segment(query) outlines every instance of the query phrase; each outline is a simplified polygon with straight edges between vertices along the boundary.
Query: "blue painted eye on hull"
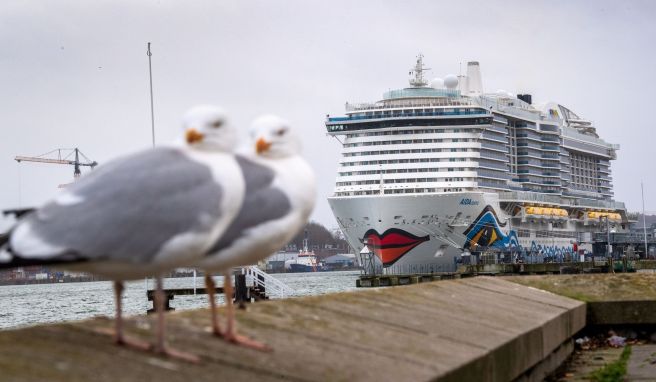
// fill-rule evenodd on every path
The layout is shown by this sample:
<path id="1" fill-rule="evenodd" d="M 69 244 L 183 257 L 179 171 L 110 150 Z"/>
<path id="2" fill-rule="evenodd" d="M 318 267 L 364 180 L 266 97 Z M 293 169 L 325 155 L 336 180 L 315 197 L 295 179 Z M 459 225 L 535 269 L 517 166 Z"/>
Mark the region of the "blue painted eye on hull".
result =
<path id="1" fill-rule="evenodd" d="M 500 223 L 498 218 L 494 210 L 491 206 L 487 205 L 474 221 L 463 233 L 466 236 L 465 249 L 475 249 L 478 247 L 486 248 L 487 247 L 503 248 L 518 247 L 518 241 L 515 232 L 511 230 L 508 235 L 504 234 L 499 227 L 504 227 L 507 223 Z"/>
<path id="2" fill-rule="evenodd" d="M 555 258 L 561 257 L 574 254 L 573 246 L 543 245 L 532 241 L 530 248 L 525 248 L 520 245 L 515 231 L 511 229 L 507 235 L 502 231 L 500 227 L 504 227 L 505 223 L 501 224 L 493 208 L 488 204 L 470 226 L 463 233 L 466 237 L 464 248 L 471 250 L 481 250 L 487 248 L 510 249 L 517 252 L 532 253 Z"/>

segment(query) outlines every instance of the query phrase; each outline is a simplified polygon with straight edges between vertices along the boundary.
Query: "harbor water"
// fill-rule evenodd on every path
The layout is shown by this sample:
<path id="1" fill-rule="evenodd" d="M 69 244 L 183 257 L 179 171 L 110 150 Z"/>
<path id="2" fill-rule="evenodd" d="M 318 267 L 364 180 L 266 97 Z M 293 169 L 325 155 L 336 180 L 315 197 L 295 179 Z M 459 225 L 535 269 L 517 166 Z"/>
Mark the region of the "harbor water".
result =
<path id="1" fill-rule="evenodd" d="M 113 316 L 115 308 L 112 282 L 98 282 L 46 284 L 5 286 L 0 287 L 0 329 L 7 329 L 45 323 L 79 320 L 99 316 Z M 294 273 L 272 275 L 296 291 L 294 296 L 306 296 L 354 290 L 359 271 L 338 272 Z M 146 282 L 143 280 L 126 283 L 123 300 L 123 309 L 126 316 L 143 314 L 153 304 L 146 299 Z M 171 302 L 171 307 L 180 310 L 208 307 L 207 295 L 200 295 L 176 296 Z M 164 288 L 194 288 L 194 277 L 165 279 Z M 203 277 L 197 277 L 196 287 L 204 287 Z M 148 281 L 148 289 L 154 289 L 156 283 L 152 279 Z M 224 279 L 218 275 L 215 279 L 217 285 L 222 285 Z M 216 300 L 223 303 L 223 295 L 218 295 Z"/>

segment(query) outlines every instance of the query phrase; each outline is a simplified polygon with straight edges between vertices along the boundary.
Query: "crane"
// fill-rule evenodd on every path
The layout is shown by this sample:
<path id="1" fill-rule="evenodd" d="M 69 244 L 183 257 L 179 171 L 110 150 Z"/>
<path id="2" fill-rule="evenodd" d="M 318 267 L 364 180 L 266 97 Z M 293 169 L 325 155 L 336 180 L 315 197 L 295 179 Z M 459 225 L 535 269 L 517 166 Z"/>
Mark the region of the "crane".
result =
<path id="1" fill-rule="evenodd" d="M 37 156 L 17 156 L 14 158 L 18 163 L 23 162 L 32 162 L 71 165 L 74 166 L 74 180 L 80 177 L 81 173 L 80 167 L 83 166 L 89 167 L 92 169 L 99 164 L 95 161 L 92 161 L 87 157 L 77 148 L 67 149 L 59 148 Z M 85 160 L 80 162 L 80 156 Z M 61 187 L 66 185 L 60 185 Z"/>

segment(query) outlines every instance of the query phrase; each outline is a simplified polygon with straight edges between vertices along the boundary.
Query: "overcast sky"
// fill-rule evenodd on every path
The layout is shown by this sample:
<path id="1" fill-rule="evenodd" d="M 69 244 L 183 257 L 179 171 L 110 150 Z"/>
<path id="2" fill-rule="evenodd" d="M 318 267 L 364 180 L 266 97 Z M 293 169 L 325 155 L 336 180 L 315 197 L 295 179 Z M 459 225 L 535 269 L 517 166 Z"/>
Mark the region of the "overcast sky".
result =
<path id="1" fill-rule="evenodd" d="M 151 144 L 146 42 L 152 42 L 157 143 L 169 142 L 180 136 L 180 117 L 188 107 L 203 102 L 226 107 L 233 121 L 244 133 L 253 119 L 263 113 L 276 113 L 290 120 L 303 136 L 304 153 L 319 177 L 319 198 L 312 218 L 331 227 L 337 227 L 325 198 L 332 193 L 340 150 L 339 142 L 325 135 L 325 114 L 342 114 L 345 102 L 377 101 L 387 89 L 407 86 L 408 71 L 421 51 L 433 78 L 459 72 L 459 62 L 480 61 L 485 91 L 529 92 L 535 101 L 558 101 L 584 117 L 593 120 L 602 139 L 622 145 L 612 166 L 616 199 L 626 202 L 630 211 L 641 210 L 640 180 L 645 182 L 647 211 L 656 210 L 656 184 L 654 146 L 653 87 L 656 82 L 656 51 L 655 2 L 645 1 L 335 1 L 45 1 L 3 0 L 0 6 L 0 167 L 2 178 L 0 209 L 37 205 L 56 195 L 58 185 L 72 180 L 72 167 L 26 163 L 19 165 L 12 159 L 16 155 L 36 155 L 61 147 L 79 147 L 88 157 L 101 163 Z"/>

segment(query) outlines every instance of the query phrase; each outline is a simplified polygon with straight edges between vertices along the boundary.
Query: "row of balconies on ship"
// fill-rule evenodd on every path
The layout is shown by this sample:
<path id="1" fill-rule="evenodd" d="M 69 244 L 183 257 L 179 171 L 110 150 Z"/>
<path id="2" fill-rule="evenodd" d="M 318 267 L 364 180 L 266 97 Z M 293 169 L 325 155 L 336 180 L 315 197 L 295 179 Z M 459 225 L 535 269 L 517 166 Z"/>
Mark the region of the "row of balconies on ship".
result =
<path id="1" fill-rule="evenodd" d="M 351 113 L 345 116 L 335 117 L 328 117 L 326 123 L 358 121 L 363 120 L 379 119 L 399 117 L 431 117 L 454 116 L 487 115 L 489 115 L 488 111 L 482 108 L 468 107 L 463 108 L 455 107 L 440 108 L 431 110 L 411 108 L 401 108 L 395 109 L 366 111 L 355 113 Z"/>
<path id="2" fill-rule="evenodd" d="M 454 107 L 456 108 L 441 108 L 429 110 L 423 109 L 416 109 L 402 108 L 372 111 L 367 111 L 359 113 L 350 113 L 345 116 L 333 117 L 327 116 L 326 125 L 330 131 L 330 127 L 340 124 L 348 124 L 366 121 L 389 120 L 404 118 L 419 118 L 424 119 L 432 117 L 436 118 L 453 117 L 490 116 L 489 112 L 485 109 L 468 107 L 463 108 Z"/>
<path id="3" fill-rule="evenodd" d="M 436 129 L 429 129 L 434 132 L 418 133 L 402 134 L 382 135 L 347 137 L 344 141 L 344 146 L 352 144 L 372 145 L 389 144 L 394 144 L 386 142 L 411 141 L 408 143 L 422 143 L 422 140 L 433 140 L 440 139 L 444 140 L 453 139 L 478 139 L 481 129 L 473 128 L 460 128 L 452 130 L 459 130 L 457 131 L 447 131 Z"/>
<path id="4" fill-rule="evenodd" d="M 572 172 L 572 176 L 589 179 L 594 179 L 600 181 L 604 181 L 609 182 L 613 179 L 609 175 L 604 173 L 590 174 L 583 174 L 575 170 L 573 171 Z"/>
<path id="5" fill-rule="evenodd" d="M 465 157 L 461 157 L 441 156 L 443 157 L 405 158 L 386 158 L 379 160 L 355 161 L 341 161 L 337 171 L 347 172 L 387 169 L 411 169 L 415 168 L 422 169 L 433 167 L 477 167 L 505 171 L 509 171 L 510 168 L 508 162 L 502 162 L 476 156 Z"/>
<path id="6" fill-rule="evenodd" d="M 426 159 L 430 161 L 438 159 L 451 159 L 449 158 L 457 159 L 474 160 L 481 157 L 481 153 L 472 151 L 468 152 L 442 152 L 418 153 L 410 156 L 406 153 L 385 154 L 343 157 L 340 161 L 340 167 L 345 163 L 366 162 L 375 162 L 386 161 L 386 163 L 390 163 L 390 161 L 399 160 L 406 160 L 410 158 L 419 160 Z"/>
<path id="7" fill-rule="evenodd" d="M 410 136 L 388 137 L 373 137 L 373 139 L 360 138 L 358 139 L 346 140 L 343 145 L 344 150 L 356 147 L 372 147 L 383 146 L 406 145 L 429 144 L 439 144 L 441 148 L 444 144 L 455 143 L 479 142 L 477 134 L 453 133 L 449 134 L 427 134 L 424 136 Z"/>
<path id="8" fill-rule="evenodd" d="M 499 181 L 493 181 L 484 179 L 480 179 L 478 182 L 478 188 L 495 189 L 493 190 L 501 191 L 506 190 L 510 190 L 510 189 L 509 185 L 505 182 Z"/>
<path id="9" fill-rule="evenodd" d="M 606 190 L 582 190 L 574 189 L 569 185 L 564 191 L 563 189 L 562 195 L 572 197 L 596 198 L 597 199 L 608 199 L 613 196 L 612 191 Z"/>
<path id="10" fill-rule="evenodd" d="M 335 193 L 344 193 L 362 191 L 393 190 L 414 189 L 424 189 L 429 188 L 440 189 L 457 187 L 458 188 L 475 188 L 479 184 L 475 181 L 455 181 L 449 182 L 443 181 L 441 182 L 425 182 L 403 183 L 383 184 L 382 186 L 379 184 L 374 184 L 354 186 L 336 186 L 334 190 Z"/>
<path id="11" fill-rule="evenodd" d="M 542 135 L 530 132 L 516 132 L 515 137 L 518 141 L 522 140 L 523 141 L 534 141 L 539 142 L 556 143 L 560 144 L 561 140 L 560 136 L 550 135 Z"/>
<path id="12" fill-rule="evenodd" d="M 477 177 L 477 171 L 474 169 L 463 170 L 465 169 L 457 169 L 461 171 L 449 171 L 425 173 L 405 173 L 385 174 L 381 177 L 380 175 L 362 175 L 338 176 L 336 182 L 343 186 L 356 186 L 370 184 L 378 184 L 383 183 L 387 180 L 393 181 L 407 179 L 422 179 L 417 182 L 422 182 L 433 181 L 430 179 L 461 178 L 473 178 Z"/>
<path id="13" fill-rule="evenodd" d="M 561 186 L 562 183 L 561 183 L 560 179 L 546 180 L 539 180 L 531 178 L 524 178 L 518 177 L 511 180 L 513 181 L 524 184 L 540 185 L 540 186 L 544 185 L 551 186 Z"/>
<path id="14" fill-rule="evenodd" d="M 574 182 L 571 182 L 568 186 L 569 189 L 580 191 L 586 191 L 601 192 L 613 189 L 612 188 L 612 182 L 600 182 L 594 185 L 586 185 L 584 186 Z"/>
<path id="15" fill-rule="evenodd" d="M 478 162 L 478 166 L 479 168 L 483 168 L 508 172 L 510 170 L 509 163 L 505 162 L 506 163 L 497 162 L 499 161 L 491 161 L 485 158 L 481 158 Z"/>
<path id="16" fill-rule="evenodd" d="M 439 148 L 425 149 L 397 149 L 393 150 L 357 151 L 343 153 L 343 161 L 353 161 L 359 159 L 371 160 L 375 157 L 377 159 L 396 156 L 407 157 L 411 156 L 413 157 L 421 155 L 433 156 L 445 158 L 454 157 L 478 157 L 481 151 L 474 148 L 457 148 L 443 149 Z"/>
<path id="17" fill-rule="evenodd" d="M 508 134 L 508 130 L 506 126 L 504 125 L 490 124 L 492 125 L 485 126 L 484 129 L 485 131 L 494 132 L 501 134 L 506 135 Z"/>
<path id="18" fill-rule="evenodd" d="M 480 151 L 480 158 L 483 159 L 488 160 L 495 161 L 506 164 L 509 162 L 509 155 L 511 155 L 507 152 L 502 152 L 504 153 L 494 150 L 490 150 L 484 149 Z"/>
<path id="19" fill-rule="evenodd" d="M 523 141 L 519 141 L 515 144 L 517 148 L 530 148 L 542 151 L 546 151 L 560 153 L 560 146 L 554 145 L 550 145 L 538 144 L 533 142 Z"/>
<path id="20" fill-rule="evenodd" d="M 563 174 L 559 171 L 539 171 L 527 169 L 518 169 L 517 172 L 518 175 L 532 175 L 541 177 L 556 178 L 561 178 Z"/>
<path id="21" fill-rule="evenodd" d="M 558 162 L 548 162 L 543 160 L 529 159 L 524 159 L 518 158 L 517 163 L 517 167 L 524 167 L 547 168 L 555 168 L 560 169 L 562 165 Z"/>
<path id="22" fill-rule="evenodd" d="M 599 166 L 595 169 L 600 173 L 609 174 L 611 174 L 611 171 L 609 167 L 607 166 Z"/>
<path id="23" fill-rule="evenodd" d="M 442 177 L 435 176 L 431 177 L 403 177 L 396 178 L 386 177 L 382 179 L 355 180 L 355 179 L 348 180 L 340 177 L 335 184 L 336 187 L 347 191 L 352 190 L 358 190 L 362 187 L 375 185 L 380 187 L 381 183 L 383 186 L 405 184 L 438 184 L 436 187 L 443 183 L 463 182 L 496 180 L 505 183 L 509 180 L 509 174 L 504 174 L 480 173 L 461 173 L 462 177 L 455 173 L 448 176 Z"/>
<path id="24" fill-rule="evenodd" d="M 451 178 L 412 178 L 390 179 L 385 179 L 382 181 L 375 181 L 371 180 L 367 181 L 349 182 L 337 182 L 335 187 L 343 187 L 347 188 L 351 187 L 355 189 L 359 187 L 376 185 L 377 186 L 408 184 L 434 184 L 443 182 L 447 183 L 460 182 L 468 182 L 475 181 L 475 178 L 459 177 L 453 177 Z"/>
<path id="25" fill-rule="evenodd" d="M 559 137 L 561 131 L 559 126 L 555 125 L 545 124 L 539 124 L 539 126 L 533 123 L 525 122 L 514 122 L 514 128 L 518 131 L 531 131 L 538 132 L 542 134 L 558 135 Z"/>
<path id="26" fill-rule="evenodd" d="M 352 187 L 376 184 L 411 183 L 424 183 L 449 181 L 465 181 L 480 178 L 503 180 L 505 181 L 511 179 L 508 173 L 480 170 L 478 171 L 457 171 L 446 173 L 414 173 L 392 174 L 387 174 L 383 177 L 379 176 L 357 175 L 351 176 L 338 176 L 335 185 L 341 187 Z"/>
<path id="27" fill-rule="evenodd" d="M 582 142 L 566 138 L 563 138 L 563 147 L 571 151 L 580 152 L 590 154 L 604 158 L 613 159 L 615 158 L 614 149 L 608 147 L 595 144 Z"/>
<path id="28" fill-rule="evenodd" d="M 383 167 L 380 165 L 365 165 L 354 167 L 345 167 L 339 168 L 338 173 L 341 176 L 372 175 L 386 174 L 399 173 L 413 173 L 436 172 L 449 172 L 449 169 L 453 169 L 470 168 L 475 169 L 479 167 L 479 163 L 475 161 L 452 162 L 448 161 L 445 162 L 413 163 L 411 168 L 407 163 L 388 164 Z"/>
<path id="29" fill-rule="evenodd" d="M 464 148 L 478 151 L 481 147 L 482 143 L 473 141 L 468 141 L 466 142 L 444 142 L 410 143 L 393 143 L 376 146 L 368 146 L 344 147 L 342 151 L 343 154 L 384 151 L 390 154 L 389 151 L 398 150 L 423 150 L 421 149 L 431 150 L 426 152 L 441 152 L 432 150 L 438 149 L 446 151 L 453 149 L 460 149 Z M 422 151 L 414 151 L 418 153 Z"/>
<path id="30" fill-rule="evenodd" d="M 363 143 L 359 146 L 347 147 L 346 143 L 342 153 L 347 154 L 370 152 L 400 150 L 423 150 L 421 149 L 432 150 L 426 152 L 441 152 L 434 149 L 438 149 L 445 151 L 457 152 L 457 149 L 470 149 L 478 151 L 483 148 L 504 153 L 508 153 L 507 144 L 503 144 L 487 142 L 479 142 L 470 140 L 462 142 L 457 141 L 455 142 L 440 142 L 440 139 L 423 139 L 422 142 L 413 142 L 418 140 L 403 140 L 382 142 L 378 145 L 371 144 L 367 145 Z M 420 151 L 410 151 L 413 152 L 422 152 Z"/>
<path id="31" fill-rule="evenodd" d="M 491 137 L 479 137 L 479 134 L 467 133 L 451 133 L 447 134 L 428 134 L 421 136 L 405 136 L 397 137 L 403 139 L 394 139 L 395 137 L 381 137 L 361 138 L 347 139 L 344 143 L 343 148 L 343 152 L 350 152 L 359 151 L 351 149 L 360 147 L 394 146 L 391 148 L 405 148 L 409 146 L 398 146 L 401 145 L 412 145 L 414 149 L 416 145 L 429 144 L 431 148 L 445 148 L 458 147 L 487 148 L 498 151 L 507 152 L 508 142 L 504 139 L 495 139 Z M 477 145 L 461 145 L 464 143 L 477 143 Z M 421 146 L 417 148 L 426 148 L 426 146 Z"/>
<path id="32" fill-rule="evenodd" d="M 610 199 L 613 195 L 613 191 L 599 191 L 579 190 L 569 187 L 561 193 L 564 196 L 568 196 L 578 198 L 582 197 L 587 198 L 599 198 Z"/>
<path id="33" fill-rule="evenodd" d="M 477 163 L 477 158 L 471 157 L 460 157 L 458 158 L 449 156 L 435 157 L 421 157 L 394 159 L 351 161 L 340 160 L 340 164 L 339 168 L 348 171 L 357 171 L 363 168 L 374 168 L 378 169 L 383 165 L 387 166 L 395 165 L 404 167 L 431 166 L 432 164 L 439 163 L 456 162 L 460 165 L 465 166 L 464 162 Z"/>
<path id="34" fill-rule="evenodd" d="M 557 153 L 550 153 L 552 152 L 546 153 L 541 151 L 530 149 L 521 149 L 523 150 L 518 150 L 516 156 L 519 158 L 532 158 L 544 160 L 548 160 L 559 161 L 569 163 L 567 159 L 561 155 Z"/>
<path id="35" fill-rule="evenodd" d="M 497 178 L 507 179 L 509 173 L 507 168 L 491 168 L 482 165 L 480 166 L 475 162 L 461 162 L 457 164 L 453 163 L 444 163 L 444 165 L 448 165 L 452 167 L 442 167 L 438 170 L 434 167 L 422 167 L 408 168 L 402 165 L 386 166 L 384 170 L 381 170 L 379 165 L 363 166 L 352 168 L 348 168 L 347 172 L 345 167 L 338 172 L 338 180 L 351 179 L 346 177 L 376 176 L 376 179 L 380 179 L 381 172 L 384 174 L 423 174 L 421 175 L 435 174 L 440 175 L 446 173 L 451 174 L 455 172 L 464 172 L 474 171 L 479 174 L 497 174 Z"/>
<path id="36" fill-rule="evenodd" d="M 490 116 L 480 115 L 476 115 L 444 118 L 434 117 L 419 117 L 407 116 L 384 118 L 385 119 L 375 118 L 370 120 L 352 121 L 345 120 L 336 122 L 326 123 L 326 127 L 329 135 L 342 135 L 351 132 L 362 132 L 382 129 L 417 128 L 434 128 L 446 126 L 452 127 L 471 126 L 477 126 L 481 127 L 488 126 L 492 123 Z"/>

